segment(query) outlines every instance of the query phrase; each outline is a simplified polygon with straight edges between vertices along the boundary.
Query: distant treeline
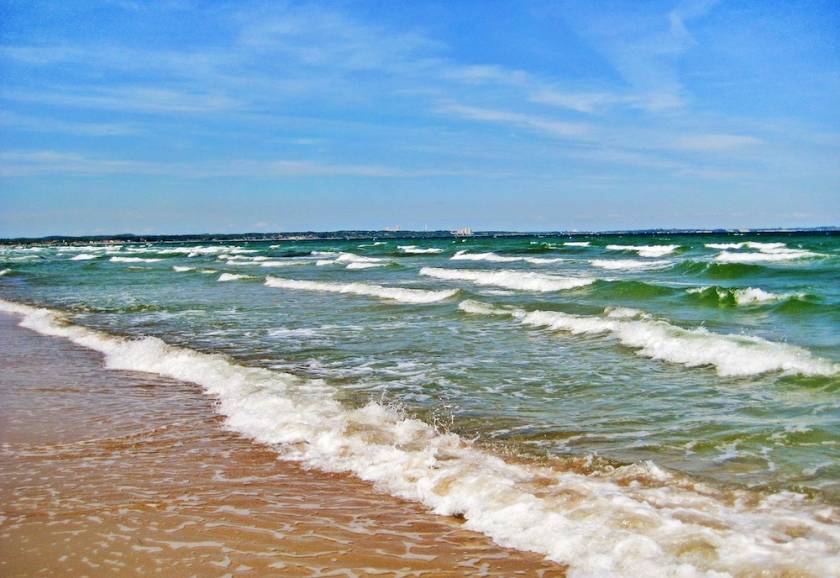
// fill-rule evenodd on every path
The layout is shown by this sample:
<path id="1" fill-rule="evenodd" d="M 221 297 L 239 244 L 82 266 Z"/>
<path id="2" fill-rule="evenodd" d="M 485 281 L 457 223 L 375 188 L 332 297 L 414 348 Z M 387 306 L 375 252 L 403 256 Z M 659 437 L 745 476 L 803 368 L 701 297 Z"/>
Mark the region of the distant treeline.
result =
<path id="1" fill-rule="evenodd" d="M 477 231 L 467 236 L 444 230 L 430 231 L 392 231 L 348 230 L 324 232 L 259 233 L 152 235 L 125 234 L 81 236 L 49 236 L 37 238 L 25 237 L 0 239 L 0 244 L 12 244 L 31 243 L 56 245 L 73 244 L 144 243 L 224 242 L 334 240 L 409 239 L 435 239 L 469 237 L 538 237 L 561 236 L 570 237 L 603 236 L 695 235 L 707 235 L 740 233 L 792 235 L 821 233 L 830 234 L 840 234 L 840 227 L 830 226 L 801 229 L 657 229 L 603 231 L 595 232 L 573 231 L 522 232 L 500 231 Z"/>

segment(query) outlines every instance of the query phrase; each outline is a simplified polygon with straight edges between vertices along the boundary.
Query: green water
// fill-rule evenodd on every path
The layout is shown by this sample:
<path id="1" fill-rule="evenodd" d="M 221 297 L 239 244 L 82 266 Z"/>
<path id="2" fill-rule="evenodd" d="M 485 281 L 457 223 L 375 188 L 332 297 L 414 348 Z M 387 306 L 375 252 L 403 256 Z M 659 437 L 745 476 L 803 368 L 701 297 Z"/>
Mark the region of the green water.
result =
<path id="1" fill-rule="evenodd" d="M 475 238 L 433 240 L 281 242 L 57 248 L 7 247 L 0 250 L 0 298 L 59 308 L 74 313 L 76 323 L 127 335 L 152 335 L 199 350 L 225 353 L 248 365 L 268 367 L 323 380 L 338 388 L 343 403 L 356 406 L 374 398 L 403 406 L 409 412 L 500 450 L 533 456 L 597 456 L 607 462 L 629 463 L 648 459 L 663 467 L 726 484 L 817 493 L 834 502 L 840 495 L 840 235 L 718 235 Z M 365 286 L 423 289 L 430 302 L 418 303 L 383 296 Z M 463 302 L 479 302 L 491 313 L 470 312 Z M 282 278 L 278 286 L 265 286 L 266 276 Z M 316 282 L 290 288 L 288 280 Z M 220 282 L 223 273 L 242 277 Z"/>

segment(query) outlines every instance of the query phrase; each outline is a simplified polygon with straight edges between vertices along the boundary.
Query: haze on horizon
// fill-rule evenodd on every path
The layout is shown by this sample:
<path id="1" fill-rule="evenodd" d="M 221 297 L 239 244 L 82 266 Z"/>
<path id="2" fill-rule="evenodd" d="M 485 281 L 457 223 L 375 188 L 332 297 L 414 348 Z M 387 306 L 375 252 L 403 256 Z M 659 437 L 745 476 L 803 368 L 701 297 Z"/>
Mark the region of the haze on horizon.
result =
<path id="1" fill-rule="evenodd" d="M 808 227 L 840 224 L 840 9 L 835 1 L 519 2 L 486 1 L 399 3 L 380 1 L 308 2 L 202 2 L 192 1 L 28 2 L 0 1 L 0 237 L 132 233 L 170 233 L 376 229 L 398 225 L 404 229 L 605 230 L 668 227 Z"/>

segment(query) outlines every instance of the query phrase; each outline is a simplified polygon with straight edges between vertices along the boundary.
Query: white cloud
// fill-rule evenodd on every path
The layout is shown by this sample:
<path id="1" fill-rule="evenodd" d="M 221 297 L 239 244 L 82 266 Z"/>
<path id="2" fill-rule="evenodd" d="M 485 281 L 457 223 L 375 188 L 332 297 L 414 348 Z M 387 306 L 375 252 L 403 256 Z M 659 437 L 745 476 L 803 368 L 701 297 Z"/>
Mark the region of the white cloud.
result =
<path id="1" fill-rule="evenodd" d="M 743 148 L 761 144 L 761 140 L 755 137 L 745 135 L 725 134 L 701 134 L 679 138 L 676 143 L 676 147 L 684 150 L 699 151 L 725 151 Z"/>

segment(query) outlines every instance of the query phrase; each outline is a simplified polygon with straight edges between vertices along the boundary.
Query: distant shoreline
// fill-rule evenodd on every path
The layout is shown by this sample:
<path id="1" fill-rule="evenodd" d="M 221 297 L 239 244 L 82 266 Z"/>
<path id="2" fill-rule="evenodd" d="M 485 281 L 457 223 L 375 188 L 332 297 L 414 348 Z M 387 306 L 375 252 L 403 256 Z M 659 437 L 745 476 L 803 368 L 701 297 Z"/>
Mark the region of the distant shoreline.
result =
<path id="1" fill-rule="evenodd" d="M 765 234 L 797 235 L 806 234 L 840 234 L 840 226 L 823 226 L 807 228 L 704 229 L 649 229 L 594 231 L 476 231 L 467 235 L 445 230 L 426 231 L 346 230 L 316 232 L 312 231 L 280 233 L 241 233 L 161 234 L 147 235 L 126 233 L 122 234 L 75 236 L 58 235 L 37 237 L 0 238 L 0 245 L 22 244 L 45 245 L 100 244 L 125 243 L 144 243 L 231 242 L 304 241 L 386 239 L 390 240 L 409 239 L 446 239 L 502 237 L 546 237 L 567 236 L 571 237 L 594 236 L 602 237 L 619 236 L 682 235 Z"/>

